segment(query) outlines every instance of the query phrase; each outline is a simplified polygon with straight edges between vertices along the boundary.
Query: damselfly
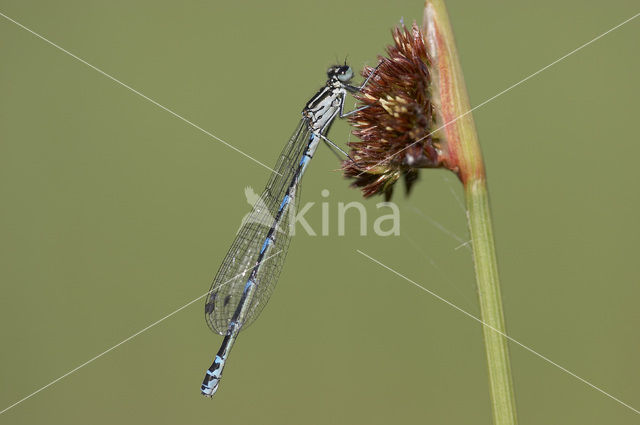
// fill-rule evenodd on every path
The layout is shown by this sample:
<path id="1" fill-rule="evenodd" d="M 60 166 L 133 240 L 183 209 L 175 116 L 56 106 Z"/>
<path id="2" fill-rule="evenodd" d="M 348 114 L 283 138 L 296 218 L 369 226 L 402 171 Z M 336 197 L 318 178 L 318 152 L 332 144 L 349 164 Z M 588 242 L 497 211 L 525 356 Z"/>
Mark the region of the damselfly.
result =
<path id="1" fill-rule="evenodd" d="M 341 150 L 325 136 L 336 116 L 342 118 L 354 112 L 344 113 L 344 105 L 347 94 L 361 91 L 373 74 L 359 87 L 348 84 L 354 76 L 351 68 L 345 64 L 330 67 L 327 72 L 328 81 L 306 105 L 302 112 L 302 118 L 292 136 L 284 148 L 263 193 L 242 225 L 213 282 L 205 303 L 205 318 L 210 328 L 219 335 L 224 335 L 224 339 L 212 365 L 207 371 L 201 389 L 202 394 L 209 397 L 213 396 L 217 390 L 227 358 L 240 330 L 250 325 L 257 317 L 269 299 L 282 268 L 290 240 L 289 222 L 290 212 L 295 210 L 298 199 L 296 195 L 302 177 L 321 140 Z"/>

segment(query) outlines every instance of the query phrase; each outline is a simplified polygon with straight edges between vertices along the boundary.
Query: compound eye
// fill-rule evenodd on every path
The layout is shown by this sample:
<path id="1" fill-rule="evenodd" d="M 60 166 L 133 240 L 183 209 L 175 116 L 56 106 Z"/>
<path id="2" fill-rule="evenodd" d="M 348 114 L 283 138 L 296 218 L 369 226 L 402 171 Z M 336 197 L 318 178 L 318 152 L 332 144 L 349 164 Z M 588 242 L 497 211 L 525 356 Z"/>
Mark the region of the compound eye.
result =
<path id="1" fill-rule="evenodd" d="M 353 77 L 353 73 L 352 69 L 348 66 L 347 65 L 346 69 L 341 69 L 342 72 L 337 76 L 338 80 L 342 82 L 346 82 L 350 81 Z"/>

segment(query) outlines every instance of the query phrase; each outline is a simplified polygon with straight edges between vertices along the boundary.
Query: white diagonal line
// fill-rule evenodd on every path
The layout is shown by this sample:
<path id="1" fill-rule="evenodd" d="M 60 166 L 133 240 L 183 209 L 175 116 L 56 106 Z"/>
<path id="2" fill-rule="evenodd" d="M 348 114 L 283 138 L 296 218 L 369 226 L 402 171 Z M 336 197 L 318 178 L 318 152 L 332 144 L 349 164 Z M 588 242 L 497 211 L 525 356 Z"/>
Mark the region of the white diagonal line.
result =
<path id="1" fill-rule="evenodd" d="M 0 411 L 0 415 L 30 398 L 68 376 L 129 341 L 179 312 L 211 293 L 212 289 L 192 300 L 170 313 L 116 344 L 73 369 L 61 376 L 55 379 L 37 390 Z M 243 275 L 247 271 L 254 267 L 251 266 L 222 284 L 217 289 L 218 289 L 229 283 L 238 277 Z M 262 262 L 266 261 L 276 256 L 282 252 L 281 250 L 266 258 Z"/>
<path id="2" fill-rule="evenodd" d="M 218 141 L 249 159 L 277 174 L 279 173 L 263 163 L 220 138 L 170 109 L 166 107 L 123 82 L 65 49 L 6 15 L 0 12 L 1 16 L 34 35 L 47 43 L 70 56 L 86 65 L 99 73 L 122 86 L 141 97 L 186 123 Z"/>
<path id="3" fill-rule="evenodd" d="M 461 244 L 463 244 L 459 246 L 462 246 L 468 243 L 468 241 L 466 241 L 453 232 L 449 230 L 436 220 L 425 214 L 418 208 L 414 206 L 411 206 L 414 212 L 430 222 L 433 226 L 447 235 L 453 238 Z"/>
<path id="4" fill-rule="evenodd" d="M 355 250 L 359 253 L 367 258 L 426 292 L 453 308 L 497 333 L 556 367 L 603 394 L 638 414 L 640 414 L 640 411 L 629 405 L 586 380 L 567 369 L 552 361 L 552 360 L 520 342 L 501 331 L 486 323 L 479 318 L 440 296 L 386 265 L 363 252 L 359 250 Z"/>
<path id="5" fill-rule="evenodd" d="M 564 55 L 521 80 L 510 86 L 493 96 L 489 98 L 453 119 L 447 122 L 440 127 L 432 131 L 425 136 L 408 145 L 400 150 L 388 156 L 375 164 L 364 169 L 358 176 L 362 175 L 369 170 L 387 161 L 402 152 L 430 136 L 456 122 L 467 115 L 472 113 L 475 110 L 487 104 L 511 90 L 539 74 L 586 47 L 603 37 L 638 17 L 640 13 L 638 13 L 613 27 Z"/>

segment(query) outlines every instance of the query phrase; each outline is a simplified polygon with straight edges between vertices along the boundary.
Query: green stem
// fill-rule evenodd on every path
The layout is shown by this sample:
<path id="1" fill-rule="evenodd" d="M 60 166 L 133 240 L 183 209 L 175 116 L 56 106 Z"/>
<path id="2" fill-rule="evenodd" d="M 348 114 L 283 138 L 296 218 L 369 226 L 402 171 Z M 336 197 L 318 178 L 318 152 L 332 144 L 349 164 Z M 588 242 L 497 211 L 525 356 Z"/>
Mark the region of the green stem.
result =
<path id="1" fill-rule="evenodd" d="M 465 189 L 469 228 L 471 236 L 478 292 L 487 361 L 494 425 L 513 425 L 517 423 L 516 407 L 506 335 L 504 317 L 492 228 L 484 164 L 473 117 L 469 112 L 470 108 L 465 82 L 459 60 L 452 29 L 443 0 L 426 0 L 423 28 L 429 52 L 433 61 L 432 72 L 434 79 L 434 97 L 440 114 L 447 159 L 446 165 L 460 177 Z"/>
<path id="2" fill-rule="evenodd" d="M 482 179 L 469 180 L 465 186 L 465 192 L 468 215 L 468 224 L 471 235 L 476 277 L 487 360 L 494 421 L 496 425 L 517 424 L 515 397 L 514 393 L 507 340 L 505 336 L 506 332 L 492 228 L 486 181 Z"/>

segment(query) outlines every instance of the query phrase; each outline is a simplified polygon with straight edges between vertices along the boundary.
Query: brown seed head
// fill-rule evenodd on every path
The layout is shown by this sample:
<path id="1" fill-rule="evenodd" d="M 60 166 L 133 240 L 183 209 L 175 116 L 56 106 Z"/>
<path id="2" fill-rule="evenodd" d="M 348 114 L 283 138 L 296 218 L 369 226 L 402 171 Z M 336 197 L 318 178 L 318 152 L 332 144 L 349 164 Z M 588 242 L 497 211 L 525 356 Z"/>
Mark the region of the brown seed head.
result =
<path id="1" fill-rule="evenodd" d="M 344 175 L 355 180 L 352 185 L 361 188 L 365 197 L 383 193 L 386 199 L 390 199 L 394 184 L 400 177 L 404 177 L 407 193 L 418 177 L 418 169 L 437 167 L 442 162 L 438 143 L 430 133 L 434 128 L 434 108 L 431 102 L 429 69 L 431 65 L 420 29 L 414 24 L 410 30 L 403 27 L 394 29 L 392 33 L 395 44 L 387 47 L 388 57 L 379 57 L 379 68 L 365 67 L 361 74 L 366 77 L 376 70 L 363 90 L 356 96 L 362 106 L 368 106 L 353 115 L 350 120 L 355 129 L 352 133 L 361 140 L 349 143 L 353 160 L 345 160 L 342 165 Z"/>

